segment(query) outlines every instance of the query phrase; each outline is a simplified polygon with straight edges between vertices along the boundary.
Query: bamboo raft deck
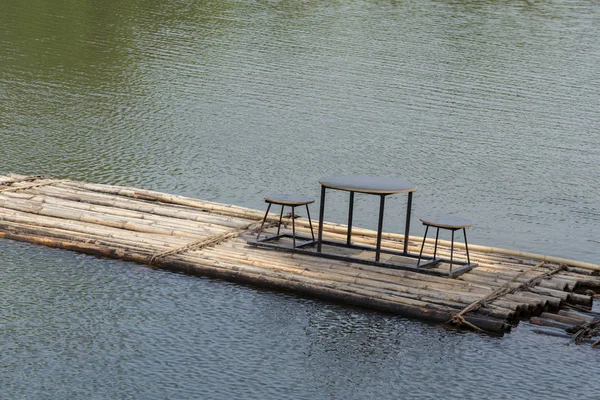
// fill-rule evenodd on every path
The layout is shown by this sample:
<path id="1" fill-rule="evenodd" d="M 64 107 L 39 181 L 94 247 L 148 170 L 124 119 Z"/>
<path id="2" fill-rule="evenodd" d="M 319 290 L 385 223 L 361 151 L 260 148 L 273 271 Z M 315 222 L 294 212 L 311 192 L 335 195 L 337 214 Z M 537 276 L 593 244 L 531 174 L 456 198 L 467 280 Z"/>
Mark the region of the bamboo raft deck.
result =
<path id="1" fill-rule="evenodd" d="M 249 246 L 247 242 L 254 239 L 263 217 L 263 211 L 129 187 L 89 183 L 38 176 L 9 175 L 0 175 L 0 237 L 140 263 L 164 269 L 266 287 L 435 322 L 497 334 L 508 332 L 519 320 L 530 319 L 531 323 L 545 326 L 548 333 L 571 334 L 574 341 L 595 340 L 600 333 L 600 314 L 592 309 L 593 301 L 600 289 L 600 265 L 558 258 L 474 245 L 469 245 L 471 260 L 479 265 L 456 279 L 359 263 L 319 258 L 309 255 Z M 328 240 L 345 240 L 346 226 L 325 222 L 323 237 Z M 402 248 L 405 238 L 399 234 L 384 233 L 381 247 L 393 250 Z M 373 245 L 376 239 L 376 231 L 354 228 L 354 243 Z M 310 236 L 307 219 L 298 218 L 295 224 L 299 234 Z M 420 252 L 422 237 L 408 237 L 409 252 Z M 439 240 L 438 255 L 449 257 L 450 242 Z M 271 213 L 265 233 L 272 233 L 279 216 Z M 423 254 L 432 255 L 434 239 L 427 239 Z M 361 250 L 357 257 L 372 258 L 372 252 Z M 448 264 L 442 263 L 437 268 L 448 268 Z"/>

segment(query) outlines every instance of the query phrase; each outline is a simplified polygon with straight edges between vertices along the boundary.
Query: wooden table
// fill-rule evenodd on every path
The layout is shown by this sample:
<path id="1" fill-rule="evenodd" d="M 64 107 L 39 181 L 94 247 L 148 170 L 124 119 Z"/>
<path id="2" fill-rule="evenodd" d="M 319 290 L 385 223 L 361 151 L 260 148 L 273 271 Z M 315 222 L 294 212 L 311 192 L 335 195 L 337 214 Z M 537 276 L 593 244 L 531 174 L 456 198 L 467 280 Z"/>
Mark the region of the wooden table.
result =
<path id="1" fill-rule="evenodd" d="M 385 197 L 389 195 L 400 193 L 408 193 L 408 198 L 405 227 L 403 255 L 408 255 L 408 242 L 412 202 L 412 193 L 416 190 L 416 186 L 400 178 L 389 178 L 366 176 L 331 176 L 320 179 L 321 191 L 319 226 L 317 245 L 317 252 L 321 253 L 326 189 L 330 189 L 346 191 L 350 193 L 348 219 L 347 246 L 351 245 L 352 224 L 354 203 L 354 193 L 362 193 L 380 196 L 379 219 L 378 224 L 376 250 L 376 257 L 375 261 L 379 261 L 380 255 L 385 203 Z"/>

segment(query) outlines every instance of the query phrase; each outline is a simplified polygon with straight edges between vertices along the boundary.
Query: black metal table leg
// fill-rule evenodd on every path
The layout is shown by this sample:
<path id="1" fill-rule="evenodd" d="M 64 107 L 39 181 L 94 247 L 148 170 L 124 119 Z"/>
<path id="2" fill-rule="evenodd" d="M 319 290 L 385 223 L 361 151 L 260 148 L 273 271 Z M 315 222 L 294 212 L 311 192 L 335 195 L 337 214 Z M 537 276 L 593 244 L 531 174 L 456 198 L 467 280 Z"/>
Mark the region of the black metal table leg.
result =
<path id="1" fill-rule="evenodd" d="M 449 271 L 452 272 L 453 258 L 453 253 L 454 241 L 455 231 L 456 230 L 452 229 L 451 249 L 450 262 L 450 267 Z"/>
<path id="2" fill-rule="evenodd" d="M 382 233 L 383 227 L 384 208 L 385 204 L 385 195 L 380 195 L 380 208 L 379 219 L 377 236 L 376 253 L 376 261 L 379 261 L 380 258 L 381 240 Z"/>
<path id="3" fill-rule="evenodd" d="M 350 191 L 349 208 L 348 220 L 347 229 L 347 245 L 351 245 L 351 237 L 352 229 L 353 217 L 354 197 L 354 192 Z"/>
<path id="4" fill-rule="evenodd" d="M 295 249 L 296 245 L 296 241 L 295 224 L 295 206 L 292 206 L 292 224 L 293 242 L 293 246 Z"/>
<path id="5" fill-rule="evenodd" d="M 322 245 L 322 237 L 323 229 L 324 213 L 325 197 L 326 187 L 322 186 L 321 192 L 320 209 L 319 224 L 318 237 L 317 252 L 321 253 Z"/>

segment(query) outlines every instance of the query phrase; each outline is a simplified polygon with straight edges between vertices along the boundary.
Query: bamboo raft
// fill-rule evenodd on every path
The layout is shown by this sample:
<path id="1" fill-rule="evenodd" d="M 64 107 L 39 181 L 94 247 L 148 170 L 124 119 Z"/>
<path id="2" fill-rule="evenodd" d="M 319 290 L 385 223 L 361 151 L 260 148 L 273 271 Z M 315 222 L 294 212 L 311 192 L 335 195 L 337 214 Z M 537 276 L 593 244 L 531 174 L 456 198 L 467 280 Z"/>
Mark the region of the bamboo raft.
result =
<path id="1" fill-rule="evenodd" d="M 42 176 L 9 175 L 0 175 L 0 237 L 145 264 L 153 267 L 281 290 L 429 321 L 496 334 L 508 332 L 519 320 L 531 318 L 532 324 L 553 315 L 568 318 L 568 328 L 581 338 L 593 338 L 600 333 L 600 317 L 592 310 L 593 300 L 600 290 L 600 265 L 559 258 L 475 245 L 469 245 L 471 260 L 479 266 L 455 279 L 364 264 L 319 258 L 313 256 L 250 246 L 246 242 L 253 239 L 263 217 L 263 211 L 129 187 L 88 183 Z M 323 237 L 328 240 L 345 240 L 346 226 L 325 222 Z M 376 239 L 376 231 L 353 228 L 354 242 L 372 246 Z M 401 249 L 405 239 L 401 234 L 383 233 L 382 248 Z M 408 240 L 409 251 L 419 253 L 422 237 L 410 236 Z M 299 217 L 296 221 L 296 231 L 310 236 L 308 221 Z M 439 240 L 438 251 L 444 258 L 450 254 L 450 242 Z M 267 220 L 272 233 L 280 215 L 270 214 Z M 432 255 L 434 239 L 427 239 L 423 254 Z M 564 315 L 568 306 L 577 308 L 577 314 Z M 368 250 L 357 256 L 371 257 Z M 437 268 L 449 268 L 442 262 Z"/>

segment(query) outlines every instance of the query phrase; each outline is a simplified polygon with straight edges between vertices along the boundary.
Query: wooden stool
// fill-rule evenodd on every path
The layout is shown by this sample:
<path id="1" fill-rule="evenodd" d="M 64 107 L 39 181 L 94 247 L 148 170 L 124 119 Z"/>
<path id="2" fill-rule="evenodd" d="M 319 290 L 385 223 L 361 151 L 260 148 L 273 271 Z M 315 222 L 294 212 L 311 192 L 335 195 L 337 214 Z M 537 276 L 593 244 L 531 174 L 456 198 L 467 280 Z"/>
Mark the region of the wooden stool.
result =
<path id="1" fill-rule="evenodd" d="M 461 229 L 463 230 L 467 260 L 467 264 L 470 264 L 470 260 L 467 241 L 466 228 L 472 226 L 472 223 L 464 218 L 451 216 L 438 216 L 434 217 L 430 217 L 420 218 L 420 220 L 426 227 L 426 229 L 421 248 L 417 265 L 418 268 L 422 255 L 425 242 L 427 236 L 428 228 L 431 226 L 437 228 L 433 259 L 436 260 L 439 231 L 441 229 L 447 229 L 452 231 L 451 251 L 450 262 L 450 272 L 452 271 L 453 259 L 454 235 L 455 231 Z"/>
<path id="2" fill-rule="evenodd" d="M 256 239 L 258 241 L 272 204 L 281 205 L 281 211 L 278 226 L 277 235 L 272 238 L 279 237 L 284 207 L 289 205 L 292 209 L 291 215 L 292 221 L 292 229 L 293 247 L 296 248 L 295 219 L 295 207 L 305 205 L 310 227 L 313 243 L 315 239 L 308 205 L 315 202 L 315 200 L 308 197 L 290 194 L 276 194 L 272 195 L 264 196 L 265 203 L 269 203 Z"/>

